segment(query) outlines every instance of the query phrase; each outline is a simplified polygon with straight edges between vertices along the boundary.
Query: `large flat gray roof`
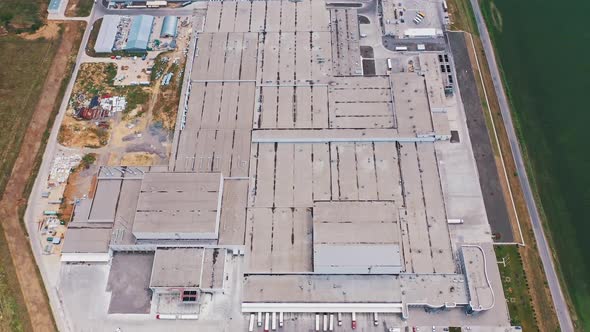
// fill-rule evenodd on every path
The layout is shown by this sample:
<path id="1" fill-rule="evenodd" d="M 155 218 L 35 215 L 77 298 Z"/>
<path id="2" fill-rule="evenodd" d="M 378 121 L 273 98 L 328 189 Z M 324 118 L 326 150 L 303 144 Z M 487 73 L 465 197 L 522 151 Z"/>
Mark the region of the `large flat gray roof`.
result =
<path id="1" fill-rule="evenodd" d="M 144 175 L 139 195 L 133 227 L 133 233 L 138 238 L 166 239 L 173 238 L 216 238 L 219 219 L 219 209 L 221 197 L 222 179 L 219 173 L 150 173 Z"/>
<path id="2" fill-rule="evenodd" d="M 95 228 L 90 225 L 86 224 L 86 227 L 69 227 L 66 234 L 63 247 L 61 251 L 63 253 L 107 253 L 109 250 L 109 243 L 112 231 L 110 227 L 104 228 Z"/>
<path id="3" fill-rule="evenodd" d="M 98 181 L 90 212 L 89 219 L 90 222 L 113 222 L 114 220 L 117 204 L 121 188 L 122 180 L 120 179 L 107 179 Z"/>
<path id="4" fill-rule="evenodd" d="M 363 274 L 372 273 L 395 274 L 403 270 L 400 247 L 400 226 L 397 220 L 398 211 L 393 201 L 372 201 L 368 202 L 346 201 L 332 202 L 315 202 L 313 219 L 314 249 L 314 273 L 356 273 Z"/>
<path id="5" fill-rule="evenodd" d="M 301 302 L 336 303 L 340 302 L 357 303 L 387 302 L 392 303 L 401 302 L 401 296 L 399 280 L 396 276 L 370 275 L 348 275 L 344 276 L 330 275 L 250 275 L 245 278 L 243 287 L 244 291 L 243 302 Z"/>
<path id="6" fill-rule="evenodd" d="M 150 284 L 151 288 L 160 287 L 199 287 L 203 268 L 202 264 L 203 260 L 204 249 L 200 248 L 163 248 L 156 250 L 155 254 Z"/>
<path id="7" fill-rule="evenodd" d="M 314 245 L 314 273 L 339 274 L 399 274 L 402 270 L 402 266 L 400 246 L 396 244 L 390 245 Z"/>
<path id="8" fill-rule="evenodd" d="M 210 289 L 218 289 L 222 287 L 223 283 L 223 275 L 225 260 L 225 250 L 221 249 L 187 248 L 160 248 L 156 250 L 151 275 L 150 287 L 155 288 L 169 288 L 180 287 Z"/>

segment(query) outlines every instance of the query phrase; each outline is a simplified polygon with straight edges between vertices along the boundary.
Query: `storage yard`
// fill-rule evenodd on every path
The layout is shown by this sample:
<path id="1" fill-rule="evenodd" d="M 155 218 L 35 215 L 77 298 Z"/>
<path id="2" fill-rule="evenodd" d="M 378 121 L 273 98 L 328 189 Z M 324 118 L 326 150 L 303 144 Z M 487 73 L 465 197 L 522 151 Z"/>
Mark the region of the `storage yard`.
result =
<path id="1" fill-rule="evenodd" d="M 116 29 L 102 23 L 115 38 L 94 46 L 114 45 L 116 50 L 130 49 L 130 40 L 146 40 L 144 24 L 150 28 L 146 46 L 132 48 L 147 51 L 146 59 L 115 58 L 82 69 L 71 98 L 70 121 L 105 130 L 109 135 L 94 170 L 87 194 L 74 202 L 72 221 L 61 223 L 49 215 L 40 229 L 54 239 L 64 237 L 58 276 L 63 305 L 73 330 L 83 330 L 98 324 L 107 328 L 159 330 L 173 326 L 181 331 L 201 327 L 212 330 L 253 331 L 349 330 L 388 331 L 417 328 L 438 331 L 455 325 L 494 332 L 512 329 L 493 248 L 493 235 L 466 122 L 466 107 L 457 91 L 453 56 L 443 38 L 443 3 L 436 1 L 415 10 L 427 13 L 419 23 L 435 31 L 429 36 L 442 50 L 393 51 L 383 45 L 382 35 L 395 34 L 417 45 L 423 42 L 414 22 L 388 27 L 391 8 L 404 8 L 406 18 L 418 3 L 396 4 L 387 0 L 332 4 L 321 1 L 229 1 L 204 3 L 205 10 L 195 12 L 191 25 L 196 31 L 181 49 L 182 55 L 166 53 L 153 57 L 150 53 L 155 32 L 159 38 L 176 38 L 175 26 L 182 26 L 182 19 L 118 18 Z M 150 63 L 149 85 L 125 85 L 120 78 L 128 62 Z M 83 314 L 78 305 L 91 295 L 95 300 L 91 315 Z M 129 89 L 140 89 L 150 95 L 144 103 L 135 103 Z M 92 143 L 72 143 L 72 135 L 61 144 L 86 148 Z M 372 60 L 371 73 L 364 72 L 364 58 Z M 181 98 L 166 102 L 175 91 Z"/>
<path id="2" fill-rule="evenodd" d="M 101 62 L 83 64 L 73 90 L 67 114 L 63 122 L 59 138 L 60 143 L 67 147 L 101 149 L 99 160 L 105 163 L 116 165 L 123 162 L 127 165 L 147 165 L 167 162 L 172 137 L 170 132 L 174 127 L 188 45 L 191 33 L 191 23 L 186 17 L 180 20 L 176 17 L 158 17 L 155 21 L 156 28 L 162 31 L 161 38 L 156 40 L 159 46 L 143 55 L 113 55 L 108 59 L 89 58 Z M 112 22 L 107 15 L 103 20 L 97 41 L 99 45 L 108 33 L 119 36 L 126 23 L 133 21 L 137 17 L 112 16 L 117 18 Z M 142 31 L 151 31 L 151 26 L 142 27 L 140 23 L 133 35 L 139 36 Z M 118 32 L 108 31 L 118 23 Z"/>
<path id="3" fill-rule="evenodd" d="M 94 51 L 98 54 L 102 53 L 139 54 L 146 53 L 151 56 L 163 51 L 172 50 L 177 49 L 177 36 L 184 31 L 190 26 L 190 19 L 187 17 L 180 18 L 175 16 L 156 17 L 148 15 L 129 16 L 115 15 L 105 15 L 93 47 Z"/>

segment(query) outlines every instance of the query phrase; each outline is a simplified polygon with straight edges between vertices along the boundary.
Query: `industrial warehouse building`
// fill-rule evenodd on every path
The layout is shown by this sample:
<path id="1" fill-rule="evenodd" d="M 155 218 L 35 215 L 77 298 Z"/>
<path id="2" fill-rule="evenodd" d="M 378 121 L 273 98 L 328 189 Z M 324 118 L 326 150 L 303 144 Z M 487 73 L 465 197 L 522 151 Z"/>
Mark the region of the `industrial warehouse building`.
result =
<path id="1" fill-rule="evenodd" d="M 166 315 L 168 319 L 204 316 L 221 307 L 253 317 L 271 313 L 397 313 L 404 319 L 430 311 L 449 311 L 449 316 L 463 318 L 459 311 L 489 311 L 486 317 L 506 317 L 504 303 L 493 250 L 486 227 L 476 238 L 462 225 L 449 226 L 448 218 L 470 218 L 469 228 L 479 227 L 472 219 L 487 223 L 478 194 L 462 186 L 454 196 L 449 194 L 448 180 L 464 182 L 465 173 L 452 172 L 456 155 L 448 155 L 451 125 L 455 126 L 455 100 L 446 99 L 436 53 L 416 55 L 415 70 L 362 77 L 357 9 L 329 9 L 322 0 L 295 1 L 209 1 L 202 26 L 191 44 L 186 70 L 185 97 L 179 109 L 169 165 L 137 167 L 101 167 L 90 198 L 77 203 L 65 240 L 62 261 L 77 269 L 77 262 L 109 262 L 108 313 L 119 313 L 115 299 L 127 298 L 128 308 L 143 300 L 141 310 L 127 313 Z M 150 16 L 133 17 L 127 41 L 127 50 L 147 50 L 155 19 Z M 153 29 L 163 37 L 176 37 L 179 19 L 165 16 L 162 27 Z M 408 31 L 415 38 L 439 33 L 434 29 Z M 455 206 L 474 205 L 466 216 Z M 466 157 L 459 162 L 473 166 Z"/>
<path id="2" fill-rule="evenodd" d="M 133 51 L 146 51 L 148 47 L 148 43 L 150 38 L 154 21 L 154 17 L 147 15 L 134 16 L 131 26 L 126 45 L 124 50 Z"/>
<path id="3" fill-rule="evenodd" d="M 108 53 L 112 52 L 118 30 L 118 26 L 121 20 L 121 15 L 104 15 L 103 19 L 97 39 L 95 43 L 94 49 L 96 53 Z"/>
<path id="4" fill-rule="evenodd" d="M 177 33 L 178 17 L 174 16 L 166 16 L 163 21 L 160 37 L 176 37 Z"/>

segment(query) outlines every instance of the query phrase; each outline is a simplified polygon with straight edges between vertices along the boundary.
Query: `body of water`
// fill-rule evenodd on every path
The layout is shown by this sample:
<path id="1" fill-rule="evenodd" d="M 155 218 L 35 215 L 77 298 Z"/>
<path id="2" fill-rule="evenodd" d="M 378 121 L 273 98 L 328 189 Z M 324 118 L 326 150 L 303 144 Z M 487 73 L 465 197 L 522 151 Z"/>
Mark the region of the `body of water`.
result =
<path id="1" fill-rule="evenodd" d="M 482 0 L 482 6 L 496 50 L 512 104 L 513 118 L 532 167 L 532 173 L 542 204 L 562 273 L 584 329 L 590 332 L 590 141 L 590 32 L 587 15 L 590 11 L 590 0 L 567 0 L 563 2 L 546 0 Z"/>

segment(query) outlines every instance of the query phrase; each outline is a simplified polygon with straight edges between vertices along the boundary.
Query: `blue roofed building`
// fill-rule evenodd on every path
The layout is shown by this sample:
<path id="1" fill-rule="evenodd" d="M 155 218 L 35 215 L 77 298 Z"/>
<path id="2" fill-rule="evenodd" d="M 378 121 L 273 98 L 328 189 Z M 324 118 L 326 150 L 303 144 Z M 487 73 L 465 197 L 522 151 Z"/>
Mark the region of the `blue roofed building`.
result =
<path id="1" fill-rule="evenodd" d="M 144 15 L 140 15 L 134 17 L 131 25 L 129 34 L 127 39 L 127 43 L 124 50 L 133 51 L 143 51 L 147 50 L 148 44 L 152 30 L 154 20 L 154 16 Z"/>
<path id="2" fill-rule="evenodd" d="M 163 21 L 162 28 L 160 33 L 160 37 L 176 37 L 177 33 L 178 17 L 174 16 L 166 16 Z"/>
<path id="3" fill-rule="evenodd" d="M 59 12 L 61 5 L 62 0 L 51 0 L 48 6 L 48 10 L 47 8 L 48 13 L 53 14 L 59 14 Z"/>

